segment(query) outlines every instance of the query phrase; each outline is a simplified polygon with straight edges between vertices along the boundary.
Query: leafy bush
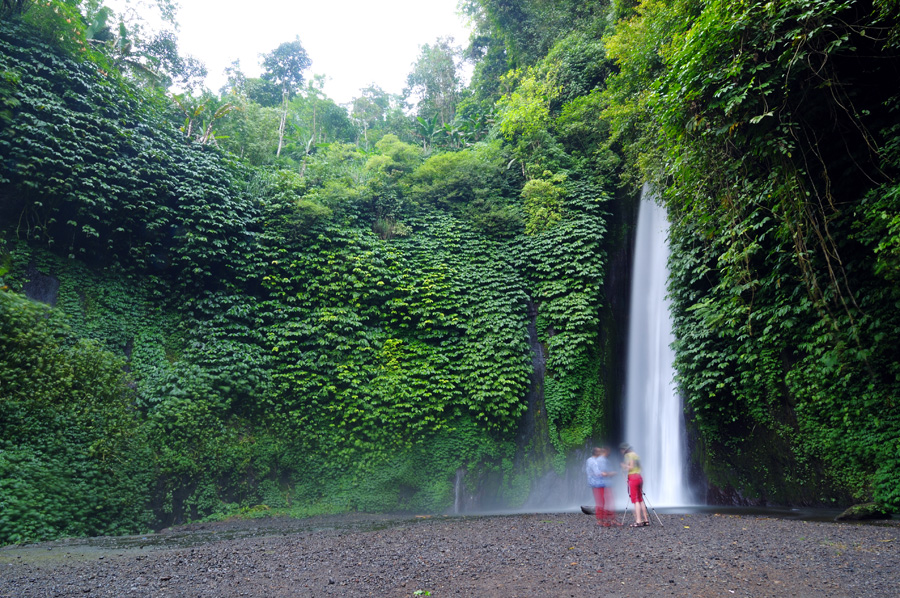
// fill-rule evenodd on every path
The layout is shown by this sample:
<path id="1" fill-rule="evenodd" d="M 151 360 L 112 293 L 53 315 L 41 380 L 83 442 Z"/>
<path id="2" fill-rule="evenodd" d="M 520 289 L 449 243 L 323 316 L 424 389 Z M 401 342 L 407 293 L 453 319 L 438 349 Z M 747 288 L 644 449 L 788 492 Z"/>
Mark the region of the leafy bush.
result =
<path id="1" fill-rule="evenodd" d="M 92 535 L 133 533 L 143 530 L 149 522 L 145 501 L 150 479 L 146 443 L 131 406 L 131 393 L 126 385 L 121 361 L 91 342 L 75 339 L 57 314 L 12 292 L 0 292 L 0 439 L 0 542 L 10 543 L 54 538 L 63 535 Z"/>

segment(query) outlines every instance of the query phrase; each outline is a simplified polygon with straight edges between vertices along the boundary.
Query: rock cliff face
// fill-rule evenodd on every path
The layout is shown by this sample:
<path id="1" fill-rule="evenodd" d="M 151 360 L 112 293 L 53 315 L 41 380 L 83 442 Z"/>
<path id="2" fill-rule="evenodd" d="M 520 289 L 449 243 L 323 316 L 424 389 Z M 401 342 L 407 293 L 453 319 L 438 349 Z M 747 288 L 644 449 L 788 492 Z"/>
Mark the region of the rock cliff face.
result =
<path id="1" fill-rule="evenodd" d="M 26 281 L 23 287 L 23 292 L 29 299 L 47 304 L 53 307 L 56 306 L 60 285 L 59 279 L 52 275 L 40 272 L 34 264 L 29 264 L 26 270 Z"/>
<path id="2" fill-rule="evenodd" d="M 801 463 L 793 454 L 790 444 L 773 431 L 759 426 L 733 447 L 711 445 L 701 441 L 692 433 L 691 470 L 694 481 L 703 491 L 701 495 L 707 504 L 731 506 L 780 506 L 831 507 L 850 504 L 854 501 L 847 492 L 835 487 L 834 481 L 827 476 L 821 461 L 811 459 Z"/>
<path id="3" fill-rule="evenodd" d="M 609 226 L 611 242 L 608 251 L 607 275 L 604 284 L 605 305 L 603 310 L 600 340 L 607 361 L 604 373 L 608 407 L 606 418 L 608 437 L 605 441 L 615 444 L 622 440 L 624 387 L 626 372 L 627 341 L 630 317 L 629 312 L 635 239 L 639 209 L 640 190 L 636 189 L 631 193 L 623 193 L 617 196 L 611 210 Z"/>

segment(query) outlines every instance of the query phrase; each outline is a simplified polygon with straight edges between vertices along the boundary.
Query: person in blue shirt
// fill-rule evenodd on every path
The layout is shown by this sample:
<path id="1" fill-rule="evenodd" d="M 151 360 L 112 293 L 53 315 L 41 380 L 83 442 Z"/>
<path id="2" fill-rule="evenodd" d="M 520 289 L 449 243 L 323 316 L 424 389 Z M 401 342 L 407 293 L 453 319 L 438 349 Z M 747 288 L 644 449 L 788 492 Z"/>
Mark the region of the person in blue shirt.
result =
<path id="1" fill-rule="evenodd" d="M 615 471 L 610 468 L 608 459 L 609 449 L 605 447 L 597 447 L 593 449 L 592 456 L 587 459 L 585 466 L 589 485 L 592 489 L 595 502 L 595 514 L 598 525 L 608 526 L 618 525 L 613 516 L 611 492 L 607 492 L 607 486 L 612 483 L 608 478 L 615 475 Z"/>

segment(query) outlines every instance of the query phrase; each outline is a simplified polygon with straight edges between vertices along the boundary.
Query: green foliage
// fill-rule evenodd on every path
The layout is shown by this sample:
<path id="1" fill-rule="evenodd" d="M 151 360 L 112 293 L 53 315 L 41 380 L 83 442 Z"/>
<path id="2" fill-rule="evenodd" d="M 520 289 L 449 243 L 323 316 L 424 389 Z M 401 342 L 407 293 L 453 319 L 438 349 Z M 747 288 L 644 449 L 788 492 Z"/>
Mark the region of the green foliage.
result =
<path id="1" fill-rule="evenodd" d="M 148 523 L 144 502 L 150 479 L 142 461 L 147 457 L 145 438 L 136 423 L 120 361 L 93 342 L 76 339 L 58 316 L 16 294 L 0 290 L 0 439 L 0 543 L 11 543 L 53 538 L 63 535 L 96 535 L 140 532 Z"/>
<path id="2" fill-rule="evenodd" d="M 555 43 L 541 63 L 545 68 L 550 70 L 556 83 L 561 86 L 560 99 L 564 104 L 590 95 L 592 91 L 604 88 L 607 79 L 613 70 L 611 62 L 607 59 L 605 46 L 601 37 L 605 27 L 602 22 L 587 29 L 576 30 Z"/>
<path id="3" fill-rule="evenodd" d="M 278 130 L 278 144 L 276 152 L 276 157 L 280 156 L 284 143 L 288 113 L 289 102 L 297 93 L 303 81 L 303 72 L 312 64 L 298 37 L 294 41 L 282 43 L 273 51 L 263 56 L 262 65 L 264 70 L 262 78 L 276 85 L 281 91 L 281 112 Z"/>
<path id="4" fill-rule="evenodd" d="M 352 121 L 356 126 L 358 132 L 356 142 L 364 151 L 369 151 L 378 140 L 386 134 L 391 133 L 396 135 L 405 142 L 414 142 L 413 121 L 404 114 L 405 103 L 399 96 L 386 93 L 379 86 L 373 85 L 361 90 L 361 95 L 353 100 L 350 115 Z"/>
<path id="5" fill-rule="evenodd" d="M 237 105 L 227 102 L 220 101 L 209 93 L 196 97 L 186 94 L 176 94 L 171 97 L 176 105 L 181 109 L 185 116 L 184 124 L 180 129 L 187 139 L 193 140 L 202 145 L 216 142 L 219 137 L 215 128 L 226 115 L 241 109 Z"/>
<path id="6" fill-rule="evenodd" d="M 516 2 L 509 2 L 505 0 L 466 0 L 463 4 L 464 10 L 476 19 L 477 33 L 492 36 L 502 40 L 509 67 L 518 67 L 531 65 L 542 59 L 556 42 L 574 30 L 590 30 L 605 22 L 608 9 L 608 2 L 586 2 L 574 0 L 527 0 Z"/>
<path id="7" fill-rule="evenodd" d="M 298 37 L 294 41 L 281 43 L 275 50 L 263 55 L 262 66 L 264 70 L 262 78 L 273 83 L 280 88 L 284 97 L 289 100 L 298 92 L 303 80 L 303 73 L 312 64 Z"/>
<path id="8" fill-rule="evenodd" d="M 420 54 L 407 78 L 407 87 L 404 91 L 404 99 L 414 97 L 418 117 L 425 121 L 434 121 L 442 126 L 455 120 L 456 108 L 461 96 L 462 82 L 458 72 L 461 52 L 458 48 L 452 46 L 453 38 L 439 38 L 433 44 L 426 44 L 420 47 Z"/>
<path id="9" fill-rule="evenodd" d="M 332 215 L 332 210 L 318 201 L 314 196 L 306 196 L 308 180 L 294 172 L 289 170 L 277 170 L 259 175 L 266 178 L 267 186 L 265 193 L 267 197 L 265 204 L 266 227 L 273 228 L 289 239 L 305 233 L 320 221 L 328 220 Z"/>
<path id="10" fill-rule="evenodd" d="M 510 387 L 467 387 L 475 381 L 465 375 L 479 355 L 460 353 L 468 344 L 478 320 L 463 323 L 462 316 L 469 287 L 459 279 L 475 275 L 450 252 L 466 239 L 467 252 L 485 251 L 490 246 L 476 245 L 476 238 L 459 230 L 451 220 L 444 220 L 407 239 L 387 243 L 369 232 L 330 230 L 301 252 L 275 262 L 265 284 L 274 298 L 280 299 L 269 336 L 278 360 L 275 379 L 295 428 L 311 435 L 336 458 L 364 448 L 373 459 L 394 447 L 409 446 L 425 434 L 446 427 L 446 418 L 467 408 L 491 427 L 509 428 L 522 407 L 514 407 L 526 377 L 524 345 L 505 339 L 497 345 L 511 350 L 512 363 L 501 357 L 496 364 L 502 371 L 513 368 L 507 375 Z M 507 310 L 516 295 L 504 298 L 502 285 L 495 300 L 481 304 Z M 427 249 L 399 253 L 410 243 L 428 241 Z M 497 312 L 489 329 L 503 331 Z M 510 335 L 522 321 L 511 319 Z M 486 284 L 481 292 L 488 296 L 492 288 Z"/>
<path id="11" fill-rule="evenodd" d="M 82 58 L 90 52 L 85 35 L 85 25 L 80 13 L 74 3 L 63 0 L 29 0 L 30 6 L 19 5 L 12 9 L 11 14 L 18 17 L 28 28 L 32 35 L 39 37 L 42 41 L 60 49 L 73 57 Z"/>
<path id="12" fill-rule="evenodd" d="M 509 156 L 498 143 L 482 143 L 458 152 L 446 152 L 429 157 L 411 176 L 411 196 L 416 203 L 457 211 L 477 201 L 496 200 L 504 201 L 513 192 L 515 180 L 510 181 L 510 176 L 505 167 L 509 160 Z"/>
<path id="13" fill-rule="evenodd" d="M 513 155 L 528 179 L 541 179 L 543 172 L 575 171 L 597 181 L 608 178 L 618 166 L 619 159 L 611 149 L 608 125 L 601 118 L 605 108 L 603 90 L 612 67 L 597 36 L 601 31 L 576 31 L 558 42 L 543 60 L 529 68 L 510 71 L 500 80 L 507 90 L 497 102 L 496 128 L 514 148 Z"/>
<path id="14" fill-rule="evenodd" d="M 218 130 L 222 137 L 216 144 L 240 159 L 254 166 L 268 165 L 274 161 L 278 143 L 278 136 L 277 132 L 279 115 L 275 108 L 267 107 L 260 102 L 252 101 L 240 95 L 232 95 L 227 98 L 239 109 L 218 125 Z"/>
<path id="15" fill-rule="evenodd" d="M 369 170 L 390 174 L 397 174 L 408 173 L 421 161 L 421 154 L 416 146 L 401 141 L 396 135 L 388 134 L 381 138 L 375 145 L 378 155 L 369 161 L 366 166 Z"/>
<path id="16" fill-rule="evenodd" d="M 606 257 L 603 244 L 606 233 L 605 216 L 600 205 L 606 200 L 605 193 L 593 186 L 582 182 L 566 184 L 561 206 L 563 215 L 556 224 L 530 237 L 522 257 L 524 270 L 532 272 L 533 296 L 538 314 L 537 326 L 540 340 L 546 347 L 548 374 L 545 384 L 545 397 L 551 440 L 561 455 L 591 438 L 601 438 L 609 432 L 602 427 L 604 415 L 603 379 L 594 369 L 601 358 L 598 342 L 602 288 Z"/>
<path id="17" fill-rule="evenodd" d="M 5 19 L 18 16 L 26 12 L 31 7 L 32 1 L 30 0 L 3 0 L 0 4 L 0 18 Z"/>
<path id="18" fill-rule="evenodd" d="M 561 185 L 565 180 L 565 175 L 554 175 L 546 170 L 544 174 L 548 179 L 533 179 L 528 181 L 523 188 L 522 195 L 525 203 L 524 207 L 527 217 L 525 228 L 526 234 L 538 234 L 551 227 L 561 219 L 562 199 L 564 192 Z"/>
<path id="19" fill-rule="evenodd" d="M 525 71 L 511 71 L 504 79 L 505 83 L 513 87 L 513 91 L 502 97 L 498 103 L 498 128 L 507 140 L 514 143 L 516 159 L 522 163 L 523 174 L 535 176 L 549 167 L 545 157 L 552 151 L 554 140 L 550 131 L 551 120 L 551 104 L 559 97 L 560 87 L 536 69 L 529 69 Z"/>
<path id="20" fill-rule="evenodd" d="M 854 236 L 861 242 L 873 248 L 876 258 L 874 269 L 876 274 L 890 281 L 896 281 L 900 275 L 900 186 L 892 182 L 888 182 L 872 189 L 861 202 L 854 227 L 857 232 Z M 900 125 L 890 123 L 881 133 L 883 144 L 881 154 L 883 158 L 882 167 L 887 171 L 894 171 L 900 163 Z M 893 114 L 900 106 L 900 98 L 894 96 L 885 103 Z"/>
<path id="21" fill-rule="evenodd" d="M 609 433 L 615 358 L 610 353 L 603 285 L 611 243 L 606 223 L 626 221 L 630 206 L 609 199 L 612 183 L 654 182 L 671 217 L 671 266 L 678 378 L 701 449 L 696 457 L 713 483 L 768 502 L 811 503 L 867 497 L 898 508 L 898 311 L 900 129 L 896 125 L 898 52 L 896 2 L 801 0 L 781 2 L 607 2 L 474 0 L 466 4 L 478 27 L 470 55 L 481 58 L 471 92 L 459 90 L 452 47 L 426 47 L 408 83 L 422 96 L 417 120 L 406 115 L 401 100 L 373 86 L 354 101 L 350 117 L 321 94 L 321 79 L 301 88 L 305 52 L 293 45 L 294 66 L 263 81 L 234 76 L 235 95 L 220 99 L 240 108 L 207 128 L 219 100 L 188 108 L 187 138 L 178 129 L 184 118 L 158 98 L 122 83 L 103 63 L 71 60 L 83 39 L 100 39 L 100 21 L 68 27 L 66 11 L 31 16 L 37 41 L 22 26 L 4 23 L 0 43 L 0 188 L 6 238 L 28 240 L 29 248 L 10 244 L 14 262 L 2 282 L 18 289 L 28 266 L 60 275 L 59 303 L 72 328 L 48 355 L 29 345 L 56 373 L 66 352 L 74 371 L 26 382 L 48 395 L 87 380 L 112 389 L 113 360 L 104 350 L 129 355 L 132 438 L 142 438 L 145 462 L 117 461 L 137 481 L 120 495 L 147 497 L 159 524 L 235 513 L 447 509 L 462 471 L 469 491 L 494 492 L 499 503 L 521 504 L 549 462 L 564 468 L 570 450 Z M 0 469 L 28 471 L 37 483 L 1 486 L 17 518 L 6 533 L 20 539 L 116 528 L 79 506 L 71 531 L 54 519 L 60 494 L 114 496 L 80 446 L 95 440 L 79 409 L 117 414 L 122 395 L 78 391 L 76 403 L 12 401 L 2 407 L 18 443 L 0 453 Z M 531 316 L 548 365 L 542 396 L 531 386 Z M 133 501 L 117 509 L 132 528 L 144 517 Z M 537 433 L 523 441 L 530 390 Z M 54 250 L 61 261 L 35 249 L 39 243 Z M 127 428 L 115 414 L 106 430 Z M 101 378 L 84 363 L 101 363 Z"/>
<path id="22" fill-rule="evenodd" d="M 3 70 L 16 73 L 13 117 L 0 132 L 0 144 L 8 158 L 0 167 L 0 178 L 7 186 L 8 200 L 0 210 L 5 221 L 16 223 L 16 234 L 22 238 L 42 242 L 63 255 L 78 256 L 160 272 L 188 272 L 213 278 L 225 258 L 236 249 L 234 232 L 247 227 L 254 205 L 240 194 L 238 180 L 242 172 L 237 166 L 221 159 L 211 148 L 182 141 L 176 127 L 165 119 L 165 108 L 151 98 L 141 101 L 126 84 L 101 74 L 93 63 L 73 63 L 46 46 L 22 42 L 22 32 L 4 26 L 0 40 L 3 47 Z"/>
<path id="23" fill-rule="evenodd" d="M 801 486 L 831 486 L 860 498 L 870 496 L 895 506 L 897 494 L 883 484 L 897 466 L 892 442 L 900 429 L 893 398 L 897 395 L 896 345 L 890 341 L 897 329 L 893 231 L 896 128 L 891 110 L 894 92 L 877 84 L 900 60 L 886 38 L 862 34 L 884 17 L 862 4 L 835 1 L 764 3 L 664 3 L 647 0 L 617 28 L 607 47 L 621 69 L 608 85 L 606 114 L 633 167 L 647 180 L 657 181 L 672 219 L 672 279 L 678 376 L 697 427 L 719 457 L 742 465 L 790 459 L 799 464 Z M 746 493 L 778 500 L 762 474 L 742 485 Z M 870 71 L 858 69 L 860 57 L 878 55 Z M 759 426 L 772 441 L 754 445 L 753 432 Z M 773 446 L 785 447 L 777 457 L 768 454 Z"/>
<path id="24" fill-rule="evenodd" d="M 336 104 L 321 93 L 325 77 L 318 75 L 308 83 L 299 96 L 292 101 L 289 121 L 292 131 L 284 153 L 296 161 L 301 161 L 318 147 L 333 142 L 351 142 L 355 140 L 355 130 L 346 110 Z"/>

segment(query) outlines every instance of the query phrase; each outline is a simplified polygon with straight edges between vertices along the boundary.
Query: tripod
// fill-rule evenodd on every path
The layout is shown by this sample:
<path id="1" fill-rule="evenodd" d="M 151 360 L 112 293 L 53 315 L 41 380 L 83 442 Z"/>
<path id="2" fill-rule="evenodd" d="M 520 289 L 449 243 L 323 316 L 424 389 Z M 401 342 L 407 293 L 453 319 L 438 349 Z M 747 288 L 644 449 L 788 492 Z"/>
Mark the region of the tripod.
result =
<path id="1" fill-rule="evenodd" d="M 624 526 L 628 511 L 628 505 L 631 500 L 631 493 L 628 487 L 626 485 L 626 493 L 625 510 L 624 510 L 621 524 Z M 635 527 L 639 513 L 636 506 L 634 511 Z M 641 526 L 645 525 L 649 525 L 649 514 L 647 523 L 642 523 Z"/>
<path id="2" fill-rule="evenodd" d="M 624 526 L 627 517 L 628 509 L 628 505 L 631 501 L 631 495 L 627 485 L 625 489 L 626 494 L 625 507 L 622 518 L 621 525 Z M 636 508 L 635 510 L 634 517 L 636 523 L 638 514 Z"/>
<path id="3" fill-rule="evenodd" d="M 646 492 L 642 492 L 642 496 L 646 504 L 656 517 L 661 527 L 664 527 L 664 525 L 661 520 L 661 519 L 656 511 L 652 506 L 647 499 Z M 623 513 L 622 524 L 624 526 L 627 515 L 628 509 L 628 501 L 626 501 L 625 505 L 625 509 Z M 626 496 L 630 501 L 630 494 Z M 649 525 L 649 517 L 647 522 Z M 636 521 L 636 514 L 635 519 Z"/>
<path id="4" fill-rule="evenodd" d="M 642 496 L 643 494 L 644 501 L 647 505 L 653 512 L 662 528 L 663 527 L 664 527 L 660 518 L 655 510 L 649 502 L 646 497 L 646 493 L 642 491 Z"/>

